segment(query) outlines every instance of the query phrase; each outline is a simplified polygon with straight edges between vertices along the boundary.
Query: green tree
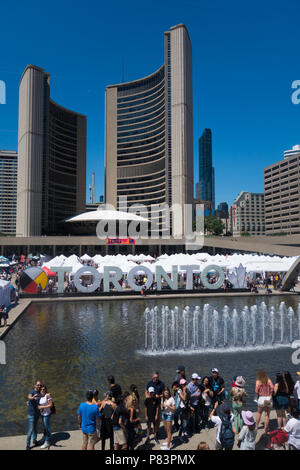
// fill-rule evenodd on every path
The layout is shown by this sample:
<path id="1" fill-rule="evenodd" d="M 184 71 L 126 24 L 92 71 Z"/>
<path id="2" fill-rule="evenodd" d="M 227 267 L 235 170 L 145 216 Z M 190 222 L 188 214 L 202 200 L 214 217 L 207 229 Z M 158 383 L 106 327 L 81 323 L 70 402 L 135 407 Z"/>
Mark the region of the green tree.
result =
<path id="1" fill-rule="evenodd" d="M 210 216 L 205 216 L 204 221 L 204 225 L 205 233 L 209 233 L 214 235 L 218 235 L 222 234 L 223 231 L 225 226 L 219 218 L 213 215 L 208 215 Z"/>

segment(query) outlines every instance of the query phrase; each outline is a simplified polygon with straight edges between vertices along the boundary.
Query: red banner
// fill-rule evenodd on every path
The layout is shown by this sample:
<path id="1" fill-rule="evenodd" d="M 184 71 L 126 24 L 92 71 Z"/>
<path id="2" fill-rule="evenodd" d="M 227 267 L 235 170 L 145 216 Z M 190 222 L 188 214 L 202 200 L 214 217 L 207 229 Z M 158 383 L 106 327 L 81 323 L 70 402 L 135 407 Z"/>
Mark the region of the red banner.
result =
<path id="1" fill-rule="evenodd" d="M 107 238 L 106 243 L 108 245 L 134 245 L 135 243 L 135 239 L 131 238 Z"/>

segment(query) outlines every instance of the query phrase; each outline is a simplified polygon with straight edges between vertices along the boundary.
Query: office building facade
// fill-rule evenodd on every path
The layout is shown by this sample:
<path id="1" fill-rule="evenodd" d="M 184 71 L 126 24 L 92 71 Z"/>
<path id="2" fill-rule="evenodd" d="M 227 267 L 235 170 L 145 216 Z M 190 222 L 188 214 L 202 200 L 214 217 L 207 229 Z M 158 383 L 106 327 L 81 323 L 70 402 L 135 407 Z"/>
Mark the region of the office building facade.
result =
<path id="1" fill-rule="evenodd" d="M 300 150 L 300 146 L 298 145 L 289 150 L 284 152 L 284 159 L 265 168 L 264 169 L 264 183 L 265 205 L 266 234 L 300 234 Z"/>
<path id="2" fill-rule="evenodd" d="M 137 207 L 142 204 L 147 209 L 139 213 L 148 219 L 151 211 L 151 220 L 155 222 L 160 234 L 167 233 L 169 228 L 169 221 L 163 205 L 171 206 L 176 204 L 181 207 L 180 214 L 170 220 L 171 234 L 184 233 L 184 204 L 193 204 L 193 111 L 192 88 L 192 53 L 189 35 L 185 25 L 176 25 L 164 34 L 164 63 L 157 71 L 146 77 L 130 82 L 106 87 L 105 130 L 105 201 L 118 209 L 125 210 L 120 198 L 127 197 L 127 205 Z"/>
<path id="3" fill-rule="evenodd" d="M 17 196 L 17 182 L 18 160 L 17 152 L 13 151 L 0 150 L 0 233 L 6 235 L 10 235 L 14 236 L 16 233 L 16 218 Z"/>
<path id="4" fill-rule="evenodd" d="M 233 236 L 239 236 L 245 234 L 254 235 L 252 236 L 263 235 L 265 232 L 265 224 L 264 201 L 264 193 L 250 193 L 243 190 L 234 201 L 233 205 L 230 208 L 230 230 Z"/>
<path id="5" fill-rule="evenodd" d="M 213 211 L 215 208 L 215 175 L 214 168 L 212 165 L 212 136 L 211 129 L 205 129 L 202 134 L 199 140 L 199 181 L 196 185 L 196 199 L 203 201 L 211 201 L 212 203 Z"/>
<path id="6" fill-rule="evenodd" d="M 216 210 L 216 216 L 220 218 L 228 218 L 229 213 L 228 206 L 227 202 L 221 202 L 223 203 L 219 203 Z"/>
<path id="7" fill-rule="evenodd" d="M 50 97 L 50 75 L 40 68 L 29 64 L 25 70 L 20 81 L 19 94 L 18 162 L 17 219 L 17 236 L 24 236 L 53 235 L 63 233 L 63 220 L 77 213 L 84 212 L 86 199 L 86 117 L 63 107 L 54 102 Z"/>

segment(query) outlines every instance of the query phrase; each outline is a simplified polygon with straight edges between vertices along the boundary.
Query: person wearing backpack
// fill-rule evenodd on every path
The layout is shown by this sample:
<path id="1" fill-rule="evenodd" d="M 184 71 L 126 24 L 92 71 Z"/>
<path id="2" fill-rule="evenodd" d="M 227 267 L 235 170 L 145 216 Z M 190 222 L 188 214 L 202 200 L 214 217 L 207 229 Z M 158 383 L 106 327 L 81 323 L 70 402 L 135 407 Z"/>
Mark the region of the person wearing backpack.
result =
<path id="1" fill-rule="evenodd" d="M 235 437 L 234 419 L 234 415 L 231 413 L 231 409 L 225 404 L 221 404 L 218 408 L 218 416 L 215 416 L 215 409 L 213 409 L 211 413 L 209 418 L 217 427 L 216 445 L 215 450 L 232 450 L 234 445 Z"/>
<path id="2" fill-rule="evenodd" d="M 116 409 L 116 404 L 112 400 L 113 397 L 111 392 L 106 392 L 105 397 L 101 404 L 100 408 L 101 418 L 101 432 L 100 432 L 102 444 L 102 450 L 105 450 L 105 445 L 106 439 L 110 439 L 110 451 L 114 450 L 114 437 L 113 430 L 112 417 L 115 407 Z"/>

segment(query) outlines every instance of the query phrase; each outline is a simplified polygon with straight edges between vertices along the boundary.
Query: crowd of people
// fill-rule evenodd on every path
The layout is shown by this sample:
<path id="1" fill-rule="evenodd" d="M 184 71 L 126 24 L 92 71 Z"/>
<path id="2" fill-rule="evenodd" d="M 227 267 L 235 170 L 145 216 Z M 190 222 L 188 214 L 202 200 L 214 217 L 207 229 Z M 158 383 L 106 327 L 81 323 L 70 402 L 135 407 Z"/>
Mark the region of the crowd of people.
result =
<path id="1" fill-rule="evenodd" d="M 224 381 L 217 368 L 213 368 L 209 374 L 201 378 L 196 372 L 187 377 L 184 365 L 179 365 L 170 388 L 159 377 L 159 372 L 154 372 L 141 395 L 134 383 L 125 393 L 112 375 L 107 377 L 108 390 L 100 401 L 98 389 L 87 390 L 85 400 L 79 406 L 77 412 L 78 425 L 82 432 L 82 450 L 94 450 L 97 443 L 101 441 L 101 449 L 105 450 L 106 441 L 109 440 L 110 450 L 134 450 L 140 441 L 143 449 L 149 449 L 152 439 L 156 445 L 160 445 L 160 449 L 167 451 L 189 441 L 192 436 L 198 434 L 204 429 L 217 428 L 214 450 L 232 450 L 235 444 L 242 450 L 271 449 L 281 449 L 300 450 L 300 371 L 295 382 L 288 371 L 277 374 L 273 383 L 264 370 L 258 371 L 255 389 L 257 408 L 256 418 L 248 408 L 247 403 L 248 396 L 246 380 L 241 376 L 235 376 L 229 387 L 230 391 L 226 390 Z M 26 449 L 31 449 L 31 437 L 35 446 L 42 444 L 42 448 L 49 448 L 51 444 L 51 417 L 56 411 L 52 396 L 40 381 L 36 381 L 34 388 L 28 393 L 28 429 Z M 41 441 L 37 442 L 37 424 L 41 417 L 44 428 L 44 435 Z M 276 429 L 270 431 L 270 413 L 273 408 L 276 412 L 277 420 Z M 257 432 L 259 425 L 264 414 L 264 432 L 258 441 Z M 209 445 L 203 440 L 198 443 L 197 450 L 209 450 Z M 145 436 L 142 426 L 142 420 L 146 423 Z M 162 433 L 166 441 L 161 444 Z M 174 445 L 176 432 L 177 446 Z"/>

